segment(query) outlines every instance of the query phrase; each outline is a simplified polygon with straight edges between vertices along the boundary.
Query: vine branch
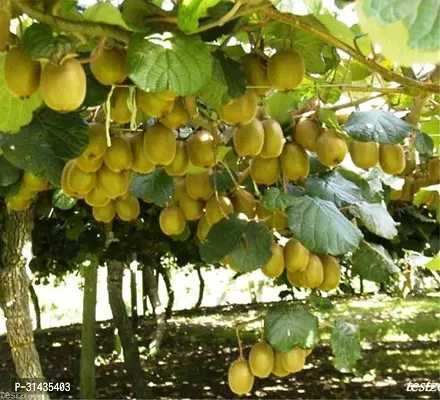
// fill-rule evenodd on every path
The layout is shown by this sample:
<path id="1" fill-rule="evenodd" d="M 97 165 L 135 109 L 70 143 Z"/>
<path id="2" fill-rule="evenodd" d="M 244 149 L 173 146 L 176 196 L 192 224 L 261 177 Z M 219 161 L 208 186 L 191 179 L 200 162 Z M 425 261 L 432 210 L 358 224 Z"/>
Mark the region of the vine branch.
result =
<path id="1" fill-rule="evenodd" d="M 423 92 L 434 93 L 440 93 L 440 86 L 428 83 L 423 83 L 396 73 L 385 68 L 378 64 L 373 60 L 367 58 L 354 48 L 323 30 L 309 23 L 295 15 L 291 14 L 285 14 L 278 11 L 271 6 L 264 11 L 265 15 L 269 18 L 295 27 L 303 31 L 311 33 L 322 40 L 327 42 L 344 51 L 354 59 L 363 64 L 370 69 L 378 73 L 385 79 L 396 82 L 406 87 L 410 88 L 417 89 Z"/>

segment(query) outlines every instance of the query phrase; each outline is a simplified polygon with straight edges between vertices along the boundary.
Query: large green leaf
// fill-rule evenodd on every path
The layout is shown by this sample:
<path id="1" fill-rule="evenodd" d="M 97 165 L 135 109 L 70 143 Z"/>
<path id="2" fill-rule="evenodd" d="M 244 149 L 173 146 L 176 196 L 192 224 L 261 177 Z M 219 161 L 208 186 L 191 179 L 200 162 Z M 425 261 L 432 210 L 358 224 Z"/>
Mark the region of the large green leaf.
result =
<path id="1" fill-rule="evenodd" d="M 322 0 L 271 0 L 272 3 L 279 11 L 299 15 L 318 14 L 322 7 Z"/>
<path id="2" fill-rule="evenodd" d="M 246 225 L 246 221 L 239 219 L 236 215 L 232 215 L 227 218 L 223 219 L 212 226 L 205 241 L 201 242 L 199 248 L 200 255 L 203 261 L 207 263 L 213 263 L 219 261 L 228 254 L 233 251 L 240 239 Z"/>
<path id="3" fill-rule="evenodd" d="M 288 208 L 286 214 L 288 225 L 290 229 L 297 239 L 301 241 L 310 251 L 320 254 L 329 254 L 334 255 L 345 254 L 357 247 L 363 236 L 360 230 L 355 226 L 338 210 L 333 202 L 315 198 L 306 195 L 304 196 L 295 198 L 294 205 Z"/>
<path id="4" fill-rule="evenodd" d="M 4 156 L 0 154 L 0 187 L 5 187 L 13 184 L 19 180 L 21 173 L 20 169 L 14 166 L 6 160 Z"/>
<path id="5" fill-rule="evenodd" d="M 306 191 L 311 197 L 317 197 L 334 202 L 338 204 L 346 203 L 351 204 L 356 204 L 365 200 L 361 188 L 351 181 L 345 178 L 337 171 L 333 171 L 319 176 L 309 176 L 305 183 Z"/>
<path id="6" fill-rule="evenodd" d="M 353 139 L 365 142 L 372 141 L 387 144 L 396 144 L 402 141 L 408 135 L 411 130 L 411 126 L 397 117 L 390 111 L 376 110 L 368 110 L 370 111 L 353 112 L 350 116 L 344 127 L 344 129 Z"/>
<path id="7" fill-rule="evenodd" d="M 249 272 L 261 268 L 267 264 L 272 254 L 271 250 L 272 240 L 272 235 L 270 231 L 267 227 L 260 224 L 255 221 L 251 221 L 246 224 L 239 240 L 230 255 L 234 264 L 239 267 L 242 272 Z"/>
<path id="8" fill-rule="evenodd" d="M 21 128 L 20 132 L 14 135 L 0 134 L 0 146 L 3 150 L 5 158 L 16 167 L 28 170 L 58 186 L 59 187 L 62 170 L 67 160 L 77 158 L 85 149 L 88 142 L 88 126 L 78 113 L 71 113 L 61 114 L 47 108 L 45 108 L 35 115 L 31 123 Z"/>
<path id="9" fill-rule="evenodd" d="M 334 355 L 333 364 L 340 372 L 351 372 L 353 369 L 357 361 L 362 358 L 360 340 L 358 327 L 352 324 L 342 320 L 336 320 L 332 329 L 331 342 L 332 351 Z"/>
<path id="10" fill-rule="evenodd" d="M 136 85 L 143 90 L 157 92 L 168 90 L 172 90 L 184 96 L 195 93 L 206 84 L 211 76 L 213 64 L 213 60 L 208 47 L 198 36 L 185 36 L 178 34 L 172 36 L 168 34 L 146 37 L 142 34 L 135 34 L 130 41 L 127 51 L 127 69 L 129 76 Z"/>
<path id="11" fill-rule="evenodd" d="M 232 188 L 234 187 L 234 182 L 230 174 L 226 169 L 222 169 L 222 170 L 216 172 L 210 175 L 209 179 L 212 186 L 215 187 L 218 193 L 224 193 L 228 191 Z M 232 171 L 230 172 L 234 175 L 234 179 L 237 180 L 235 175 Z"/>
<path id="12" fill-rule="evenodd" d="M 426 264 L 426 268 L 433 270 L 438 271 L 440 270 L 440 251 L 433 259 Z"/>
<path id="13" fill-rule="evenodd" d="M 264 322 L 265 336 L 269 344 L 276 350 L 282 352 L 286 352 L 295 347 L 306 348 L 311 348 L 315 346 L 319 339 L 319 325 L 318 318 L 302 308 L 295 308 L 290 304 L 280 304 L 275 307 L 270 309 L 267 314 Z"/>
<path id="14" fill-rule="evenodd" d="M 357 204 L 357 207 L 350 208 L 351 213 L 362 221 L 367 229 L 377 235 L 386 239 L 393 239 L 398 233 L 396 226 L 397 224 L 384 206 L 378 203 L 371 204 L 371 203 L 362 202 Z"/>
<path id="15" fill-rule="evenodd" d="M 277 188 L 272 187 L 267 189 L 264 194 L 263 203 L 264 207 L 268 210 L 274 211 L 284 209 L 290 206 L 294 205 L 294 200 L 295 196 L 289 193 L 285 193 Z"/>
<path id="16" fill-rule="evenodd" d="M 33 113 L 42 103 L 41 99 L 38 93 L 33 94 L 29 99 L 22 99 L 11 95 L 5 84 L 4 73 L 4 67 L 5 53 L 0 53 L 0 131 L 5 132 L 18 132 L 22 126 L 29 124 L 32 119 Z"/>
<path id="17" fill-rule="evenodd" d="M 379 283 L 387 280 L 391 276 L 389 275 L 397 273 L 400 271 L 391 258 L 387 251 L 381 246 L 377 244 L 366 242 L 365 240 L 360 243 L 359 247 L 353 254 L 352 260 L 353 268 L 353 272 L 360 275 L 362 278 Z"/>
<path id="18" fill-rule="evenodd" d="M 433 198 L 433 192 L 438 192 L 436 193 L 440 195 L 440 184 L 436 184 L 438 185 L 432 185 L 425 187 L 420 188 L 418 192 L 414 194 L 413 202 L 416 206 L 420 206 L 421 204 L 425 204 L 429 201 L 428 200 Z"/>
<path id="19" fill-rule="evenodd" d="M 200 17 L 206 16 L 208 8 L 215 6 L 221 0 L 184 0 L 179 4 L 178 13 L 178 25 L 181 30 L 185 32 L 189 32 L 193 31 L 197 28 L 199 23 L 198 21 Z"/>
<path id="20" fill-rule="evenodd" d="M 434 146 L 434 142 L 432 138 L 432 137 L 425 133 L 418 131 L 417 130 L 414 144 L 417 151 L 421 154 L 431 156 L 433 155 Z"/>
<path id="21" fill-rule="evenodd" d="M 119 26 L 126 29 L 130 29 L 126 24 L 123 18 L 119 9 L 108 2 L 100 2 L 98 3 L 86 8 L 82 15 L 84 19 L 91 21 L 98 22 L 102 22 L 108 24 Z"/>
<path id="22" fill-rule="evenodd" d="M 130 188 L 130 192 L 137 197 L 147 199 L 160 206 L 164 206 L 171 202 L 173 194 L 173 180 L 162 168 L 158 168 L 148 174 L 143 174 L 135 173 L 132 178 Z"/>

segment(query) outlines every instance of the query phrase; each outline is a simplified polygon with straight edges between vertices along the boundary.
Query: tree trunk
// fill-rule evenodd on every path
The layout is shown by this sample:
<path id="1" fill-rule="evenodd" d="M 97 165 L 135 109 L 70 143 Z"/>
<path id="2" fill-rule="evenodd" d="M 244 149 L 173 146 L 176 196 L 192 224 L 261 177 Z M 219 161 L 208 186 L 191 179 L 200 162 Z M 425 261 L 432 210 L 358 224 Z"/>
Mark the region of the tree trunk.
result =
<path id="1" fill-rule="evenodd" d="M 0 290 L 0 305 L 4 312 L 6 320 L 7 336 L 15 366 L 17 376 L 21 378 L 44 379 L 38 353 L 35 347 L 29 303 L 29 279 L 26 272 L 27 261 L 23 254 L 24 246 L 30 242 L 33 225 L 32 211 L 17 212 L 5 210 L 4 217 L 4 231 L 0 236 L 1 243 Z M 26 398 L 48 398 L 47 394 L 35 394 Z"/>
<path id="2" fill-rule="evenodd" d="M 152 308 L 152 312 L 153 316 L 156 316 L 156 308 L 160 306 L 160 300 L 158 292 L 158 274 L 155 260 L 152 260 L 149 266 L 143 265 L 143 288 L 144 294 L 149 300 Z M 147 306 L 145 305 L 145 306 L 147 310 Z"/>
<path id="3" fill-rule="evenodd" d="M 85 267 L 84 274 L 83 314 L 82 328 L 81 347 L 80 387 L 80 398 L 87 399 L 95 399 L 95 367 L 96 345 L 96 310 L 97 288 L 97 279 L 98 265 L 92 262 L 90 266 Z"/>
<path id="4" fill-rule="evenodd" d="M 131 313 L 132 327 L 134 332 L 138 329 L 139 323 L 138 313 L 137 290 L 136 273 L 137 269 L 133 269 L 135 268 L 133 267 L 131 268 L 130 269 L 130 282 L 131 304 Z"/>
<path id="5" fill-rule="evenodd" d="M 202 274 L 201 271 L 200 265 L 196 264 L 198 265 L 195 266 L 199 281 L 199 293 L 197 302 L 195 306 L 196 309 L 200 308 L 203 300 L 205 286 L 205 282 Z"/>
<path id="6" fill-rule="evenodd" d="M 166 308 L 166 317 L 169 318 L 171 317 L 175 299 L 174 296 L 174 292 L 172 288 L 170 277 L 168 273 L 167 269 L 165 269 L 159 260 L 157 264 L 157 268 L 158 272 L 162 275 L 166 288 L 168 296 L 168 300 Z"/>
<path id="7" fill-rule="evenodd" d="M 125 365 L 131 381 L 136 397 L 142 399 L 147 397 L 144 374 L 141 365 L 139 351 L 132 328 L 130 320 L 127 314 L 122 294 L 122 286 L 124 270 L 124 266 L 122 262 L 114 260 L 107 261 L 108 272 L 107 283 L 109 300 L 112 312 L 114 324 L 118 330 L 119 337 L 120 337 L 123 350 Z"/>
<path id="8" fill-rule="evenodd" d="M 34 309 L 35 314 L 36 318 L 36 328 L 37 330 L 41 330 L 41 309 L 39 304 L 39 300 L 33 285 L 32 282 L 29 286 L 29 290 Z"/>

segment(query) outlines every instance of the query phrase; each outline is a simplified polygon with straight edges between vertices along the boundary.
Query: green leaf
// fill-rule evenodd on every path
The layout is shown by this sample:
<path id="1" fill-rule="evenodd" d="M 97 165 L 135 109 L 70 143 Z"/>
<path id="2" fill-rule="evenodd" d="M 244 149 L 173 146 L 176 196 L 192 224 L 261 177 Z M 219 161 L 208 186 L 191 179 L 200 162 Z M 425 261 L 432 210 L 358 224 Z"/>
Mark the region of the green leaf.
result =
<path id="1" fill-rule="evenodd" d="M 320 254 L 328 254 L 335 255 L 344 254 L 352 250 L 359 245 L 359 243 L 363 236 L 360 230 L 351 223 L 336 207 L 332 202 L 313 197 L 305 196 L 295 198 L 294 205 L 287 209 L 286 216 L 289 228 L 298 240 L 311 251 Z"/>
<path id="2" fill-rule="evenodd" d="M 118 8 L 114 6 L 108 2 L 100 2 L 95 4 L 90 7 L 86 8 L 82 15 L 85 20 L 97 22 L 102 22 L 108 24 L 115 25 L 126 29 L 130 29 L 126 24 Z"/>
<path id="3" fill-rule="evenodd" d="M 366 242 L 364 239 L 360 244 L 359 248 L 353 253 L 352 261 L 353 267 L 353 273 L 358 274 L 365 279 L 379 283 L 384 282 L 393 274 L 398 273 L 400 270 L 394 263 L 390 256 L 383 246 L 377 244 Z"/>
<path id="4" fill-rule="evenodd" d="M 218 193 L 224 193 L 228 191 L 232 188 L 234 187 L 234 182 L 231 177 L 230 173 L 227 170 L 223 169 L 221 170 L 216 172 L 209 177 L 211 185 L 217 189 Z M 237 180 L 237 178 L 234 173 L 235 172 L 230 172 L 235 175 L 234 176 L 235 180 Z"/>
<path id="5" fill-rule="evenodd" d="M 416 206 L 420 206 L 422 204 L 426 204 L 427 200 L 433 197 L 433 193 L 431 192 L 437 192 L 440 196 L 440 184 L 436 184 L 438 185 L 433 185 L 425 187 L 420 188 L 418 192 L 414 194 L 413 202 Z"/>
<path id="6" fill-rule="evenodd" d="M 240 239 L 246 225 L 246 221 L 239 219 L 236 215 L 232 215 L 227 218 L 221 220 L 212 226 L 205 241 L 200 243 L 199 248 L 200 255 L 203 261 L 207 263 L 213 263 L 219 261 L 228 254 L 233 251 Z"/>
<path id="7" fill-rule="evenodd" d="M 361 188 L 354 183 L 344 177 L 337 171 L 331 171 L 333 172 L 326 173 L 319 176 L 309 176 L 305 183 L 306 192 L 313 197 L 318 197 L 322 199 L 331 201 L 337 204 L 347 203 L 350 204 L 356 204 L 365 200 L 363 196 Z"/>
<path id="8" fill-rule="evenodd" d="M 281 191 L 277 188 L 272 187 L 267 189 L 264 194 L 263 203 L 264 207 L 268 210 L 274 211 L 284 209 L 290 206 L 294 205 L 295 196 L 289 193 L 285 193 Z"/>
<path id="9" fill-rule="evenodd" d="M 156 204 L 162 207 L 171 202 L 173 194 L 173 180 L 162 168 L 158 168 L 148 174 L 143 174 L 135 173 L 132 178 L 130 188 L 130 192 L 138 198 L 145 198 L 150 200 Z"/>
<path id="10" fill-rule="evenodd" d="M 11 95 L 5 84 L 4 75 L 4 65 L 5 53 L 0 53 L 0 131 L 7 132 L 18 132 L 22 126 L 24 126 L 30 123 L 33 116 L 33 112 L 43 103 L 38 93 L 33 94 L 29 99 L 22 99 Z"/>
<path id="11" fill-rule="evenodd" d="M 320 108 L 318 111 L 318 117 L 320 121 L 328 127 L 333 128 L 337 130 L 340 130 L 340 128 L 335 112 L 332 110 L 324 108 Z"/>
<path id="12" fill-rule="evenodd" d="M 334 309 L 334 306 L 330 299 L 319 296 L 312 294 L 307 299 L 307 303 L 314 309 L 321 312 L 326 312 L 330 311 Z"/>
<path id="13" fill-rule="evenodd" d="M 396 226 L 397 224 L 384 206 L 378 203 L 371 204 L 364 202 L 357 204 L 357 208 L 350 208 L 351 213 L 362 221 L 367 229 L 378 236 L 388 239 L 394 238 L 398 233 Z"/>
<path id="14" fill-rule="evenodd" d="M 86 75 L 87 80 L 86 85 L 87 89 L 85 98 L 83 103 L 81 107 L 92 107 L 101 105 L 105 103 L 111 88 L 110 86 L 103 85 L 99 82 L 96 79 L 91 71 L 89 63 L 83 65 Z"/>
<path id="15" fill-rule="evenodd" d="M 185 32 L 189 32 L 193 31 L 197 28 L 199 24 L 198 19 L 207 15 L 207 9 L 216 5 L 221 0 L 183 0 L 180 4 L 178 10 L 178 25 L 179 29 Z"/>
<path id="16" fill-rule="evenodd" d="M 353 171 L 339 167 L 335 170 L 340 174 L 346 179 L 352 182 L 361 189 L 363 198 L 368 202 L 374 203 L 379 202 L 383 199 L 382 193 L 383 189 L 382 185 L 378 186 L 375 180 L 368 180 L 361 176 L 357 173 Z"/>
<path id="17" fill-rule="evenodd" d="M 344 127 L 344 129 L 353 139 L 366 142 L 369 141 L 373 141 L 386 144 L 396 144 L 404 140 L 411 130 L 411 125 L 408 124 L 395 116 L 392 112 L 380 110 L 368 110 L 370 111 L 353 112 L 350 116 Z"/>
<path id="18" fill-rule="evenodd" d="M 148 17 L 160 15 L 164 11 L 160 8 L 161 3 L 158 5 L 151 2 L 147 2 L 143 0 L 124 0 L 122 7 L 122 16 L 124 21 L 134 27 L 138 28 L 144 32 L 146 31 L 145 21 Z"/>
<path id="19" fill-rule="evenodd" d="M 440 270 L 440 251 L 434 258 L 425 265 L 425 267 L 431 270 L 438 271 Z"/>
<path id="20" fill-rule="evenodd" d="M 143 34 L 135 34 L 131 39 L 127 51 L 127 70 L 130 78 L 141 90 L 157 92 L 168 90 L 172 90 L 183 96 L 195 93 L 207 83 L 211 76 L 213 65 L 213 60 L 208 47 L 198 36 L 171 35 L 154 35 L 146 38 Z"/>
<path id="21" fill-rule="evenodd" d="M 351 372 L 353 369 L 357 361 L 362 358 L 360 340 L 358 327 L 352 324 L 342 320 L 336 320 L 332 329 L 331 342 L 332 351 L 334 356 L 333 363 L 336 369 L 342 372 Z"/>
<path id="22" fill-rule="evenodd" d="M 268 228 L 254 221 L 250 221 L 244 228 L 242 234 L 233 251 L 229 253 L 234 264 L 238 266 L 242 272 L 249 272 L 261 268 L 268 263 L 272 255 L 271 249 L 272 241 L 272 234 Z"/>
<path id="23" fill-rule="evenodd" d="M 434 142 L 432 138 L 428 135 L 425 133 L 418 131 L 416 131 L 415 143 L 414 144 L 417 151 L 421 154 L 431 156 L 433 155 L 434 146 Z"/>
<path id="24" fill-rule="evenodd" d="M 315 346 L 319 339 L 319 325 L 318 318 L 302 308 L 295 308 L 290 304 L 281 304 L 269 310 L 265 318 L 264 323 L 265 337 L 268 342 L 276 351 L 287 352 L 295 347 L 306 348 L 311 348 Z"/>
<path id="25" fill-rule="evenodd" d="M 21 180 L 17 180 L 17 181 L 7 186 L 0 186 L 0 197 L 7 197 L 16 195 L 19 191 L 21 186 Z"/>
<path id="26" fill-rule="evenodd" d="M 85 149 L 88 143 L 88 126 L 78 113 L 71 113 L 61 114 L 45 107 L 36 114 L 31 123 L 21 128 L 20 132 L 14 135 L 0 134 L 0 146 L 3 150 L 5 158 L 16 167 L 28 170 L 52 183 L 59 187 L 62 170 L 66 162 L 79 156 Z"/>
<path id="27" fill-rule="evenodd" d="M 7 161 L 3 155 L 0 155 L 0 187 L 6 187 L 13 184 L 19 180 L 21 175 L 21 170 L 13 165 Z"/>
<path id="28" fill-rule="evenodd" d="M 65 195 L 63 191 L 60 189 L 56 189 L 53 194 L 52 198 L 52 202 L 53 206 L 62 210 L 67 210 L 71 209 L 76 205 L 77 201 L 77 199 L 69 197 L 70 196 Z"/>
<path id="29" fill-rule="evenodd" d="M 280 11 L 284 13 L 289 13 L 299 15 L 318 14 L 322 7 L 322 0 L 271 0 L 271 3 Z"/>
<path id="30" fill-rule="evenodd" d="M 172 240 L 177 241 L 183 241 L 181 242 L 187 241 L 191 234 L 191 232 L 189 228 L 187 223 L 186 223 L 184 231 L 179 235 L 172 235 L 171 238 Z"/>
<path id="31" fill-rule="evenodd" d="M 24 31 L 23 44 L 25 52 L 33 59 L 45 59 L 57 61 L 60 61 L 66 54 L 75 53 L 75 45 L 66 35 L 54 35 L 54 34 L 50 26 L 44 23 L 34 23 Z"/>

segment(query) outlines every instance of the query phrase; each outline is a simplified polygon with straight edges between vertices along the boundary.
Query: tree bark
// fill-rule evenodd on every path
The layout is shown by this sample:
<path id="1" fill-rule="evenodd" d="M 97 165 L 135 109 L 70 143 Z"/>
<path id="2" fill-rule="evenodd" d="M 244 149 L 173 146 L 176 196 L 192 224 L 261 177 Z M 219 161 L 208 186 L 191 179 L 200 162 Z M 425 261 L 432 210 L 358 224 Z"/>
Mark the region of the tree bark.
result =
<path id="1" fill-rule="evenodd" d="M 138 311 L 137 290 L 136 273 L 136 269 L 134 269 L 130 268 L 130 282 L 131 304 L 131 315 L 132 327 L 134 332 L 138 329 L 139 323 Z"/>
<path id="2" fill-rule="evenodd" d="M 83 314 L 82 328 L 81 349 L 80 385 L 80 398 L 85 399 L 94 399 L 96 386 L 95 377 L 96 338 L 96 311 L 97 289 L 97 278 L 98 266 L 93 262 L 90 266 L 85 267 L 84 274 Z"/>
<path id="3" fill-rule="evenodd" d="M 36 318 L 36 328 L 37 330 L 41 330 L 41 309 L 39 304 L 39 300 L 33 285 L 32 282 L 29 286 L 29 290 Z"/>
<path id="4" fill-rule="evenodd" d="M 114 324 L 118 330 L 119 337 L 120 337 L 123 350 L 125 365 L 132 384 L 136 397 L 142 399 L 147 397 L 145 379 L 140 360 L 139 350 L 136 341 L 131 324 L 130 319 L 127 314 L 122 294 L 122 286 L 124 270 L 124 266 L 122 262 L 114 260 L 107 261 L 108 275 L 107 282 L 109 301 L 112 312 Z"/>
<path id="5" fill-rule="evenodd" d="M 44 379 L 39 357 L 34 341 L 29 302 L 29 279 L 26 272 L 27 261 L 23 254 L 25 244 L 30 243 L 33 224 L 32 210 L 20 212 L 6 210 L 4 214 L 4 231 L 1 236 L 0 297 L 0 305 L 3 310 L 6 320 L 7 336 L 15 366 L 16 373 L 19 378 Z M 33 394 L 27 398 L 49 399 L 47 394 Z"/>
<path id="6" fill-rule="evenodd" d="M 147 299 L 149 299 L 152 309 L 152 315 L 156 317 L 156 309 L 161 304 L 158 292 L 158 272 L 156 266 L 156 261 L 153 259 L 149 266 L 144 264 L 142 273 L 143 277 L 143 288 L 144 296 L 146 296 L 145 303 L 145 309 L 148 309 L 147 304 Z"/>
<path id="7" fill-rule="evenodd" d="M 199 293 L 197 302 L 195 306 L 196 309 L 200 308 L 203 300 L 205 286 L 205 282 L 202 274 L 201 271 L 200 265 L 196 264 L 198 265 L 195 266 L 199 281 Z"/>
<path id="8" fill-rule="evenodd" d="M 157 268 L 158 272 L 162 275 L 166 288 L 168 296 L 168 299 L 166 309 L 166 317 L 169 318 L 171 317 L 174 304 L 175 297 L 174 296 L 174 292 L 172 288 L 171 280 L 167 269 L 165 269 L 159 260 L 157 264 Z"/>

